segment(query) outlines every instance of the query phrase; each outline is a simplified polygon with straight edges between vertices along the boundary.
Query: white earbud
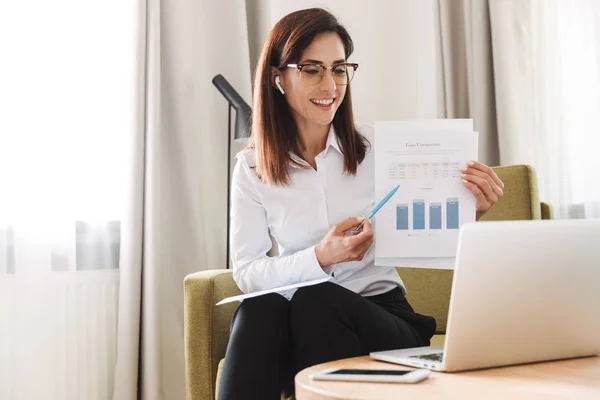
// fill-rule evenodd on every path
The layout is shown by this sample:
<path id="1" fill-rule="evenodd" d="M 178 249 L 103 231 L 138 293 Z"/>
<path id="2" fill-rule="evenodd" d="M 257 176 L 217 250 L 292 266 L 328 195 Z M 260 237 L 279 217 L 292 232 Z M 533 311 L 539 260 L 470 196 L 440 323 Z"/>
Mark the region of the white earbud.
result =
<path id="1" fill-rule="evenodd" d="M 275 79 L 275 83 L 277 87 L 282 94 L 285 94 L 285 92 L 280 83 L 280 79 L 279 76 L 276 76 Z"/>

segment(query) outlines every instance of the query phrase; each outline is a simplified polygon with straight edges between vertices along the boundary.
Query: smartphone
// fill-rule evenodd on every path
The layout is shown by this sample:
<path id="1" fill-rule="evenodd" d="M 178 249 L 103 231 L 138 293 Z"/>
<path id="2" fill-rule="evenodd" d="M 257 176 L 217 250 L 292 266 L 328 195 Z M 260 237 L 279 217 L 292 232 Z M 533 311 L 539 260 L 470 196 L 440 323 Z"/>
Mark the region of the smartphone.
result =
<path id="1" fill-rule="evenodd" d="M 379 382 L 402 383 L 417 383 L 429 377 L 431 372 L 425 369 L 407 370 L 384 370 L 362 369 L 344 369 L 332 368 L 310 375 L 310 379 L 316 380 L 356 381 L 367 382 Z"/>

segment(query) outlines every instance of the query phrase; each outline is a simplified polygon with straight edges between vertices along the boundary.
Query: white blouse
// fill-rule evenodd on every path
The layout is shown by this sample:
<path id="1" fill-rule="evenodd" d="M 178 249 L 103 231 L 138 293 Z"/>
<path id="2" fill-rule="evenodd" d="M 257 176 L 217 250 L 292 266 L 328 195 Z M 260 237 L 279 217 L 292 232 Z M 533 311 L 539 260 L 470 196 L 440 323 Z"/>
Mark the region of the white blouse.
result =
<path id="1" fill-rule="evenodd" d="M 368 139 L 371 145 L 355 176 L 343 173 L 344 158 L 333 129 L 329 133 L 325 149 L 316 157 L 316 171 L 312 168 L 305 169 L 290 165 L 290 186 L 270 186 L 261 182 L 255 173 L 255 150 L 247 149 L 238 153 L 232 181 L 230 221 L 231 225 L 230 244 L 233 267 L 233 278 L 241 290 L 246 293 L 332 276 L 335 282 L 361 295 L 370 296 L 380 294 L 399 286 L 406 292 L 404 285 L 394 267 L 375 266 L 374 261 L 376 240 L 361 261 L 344 262 L 332 265 L 325 272 L 316 260 L 315 247 L 334 224 L 352 216 L 367 216 L 374 207 L 374 155 L 372 149 L 374 138 L 373 125 L 356 125 L 359 132 Z M 272 257 L 267 255 L 272 245 L 269 230 L 277 242 L 280 256 Z M 293 156 L 297 160 L 307 165 L 305 161 Z"/>

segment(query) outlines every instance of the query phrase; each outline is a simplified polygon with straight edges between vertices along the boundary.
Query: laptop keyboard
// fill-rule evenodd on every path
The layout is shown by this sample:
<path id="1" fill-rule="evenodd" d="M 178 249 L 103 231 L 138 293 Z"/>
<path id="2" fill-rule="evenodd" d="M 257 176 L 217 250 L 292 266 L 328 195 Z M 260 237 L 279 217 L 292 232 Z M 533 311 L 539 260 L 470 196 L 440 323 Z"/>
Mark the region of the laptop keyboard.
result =
<path id="1" fill-rule="evenodd" d="M 433 361 L 442 362 L 443 360 L 443 352 L 439 352 L 441 353 L 435 353 L 419 355 L 410 356 L 409 358 L 413 358 L 426 360 Z"/>

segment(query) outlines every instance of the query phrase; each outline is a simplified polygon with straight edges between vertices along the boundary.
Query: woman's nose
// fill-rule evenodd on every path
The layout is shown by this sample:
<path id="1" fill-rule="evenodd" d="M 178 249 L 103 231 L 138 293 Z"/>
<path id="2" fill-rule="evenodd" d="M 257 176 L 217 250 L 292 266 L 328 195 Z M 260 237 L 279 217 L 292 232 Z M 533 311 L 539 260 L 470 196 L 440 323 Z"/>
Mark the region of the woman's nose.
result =
<path id="1" fill-rule="evenodd" d="M 337 86 L 335 81 L 333 77 L 333 74 L 331 70 L 325 70 L 324 73 L 320 86 L 321 91 L 327 91 L 331 92 L 335 90 Z"/>

